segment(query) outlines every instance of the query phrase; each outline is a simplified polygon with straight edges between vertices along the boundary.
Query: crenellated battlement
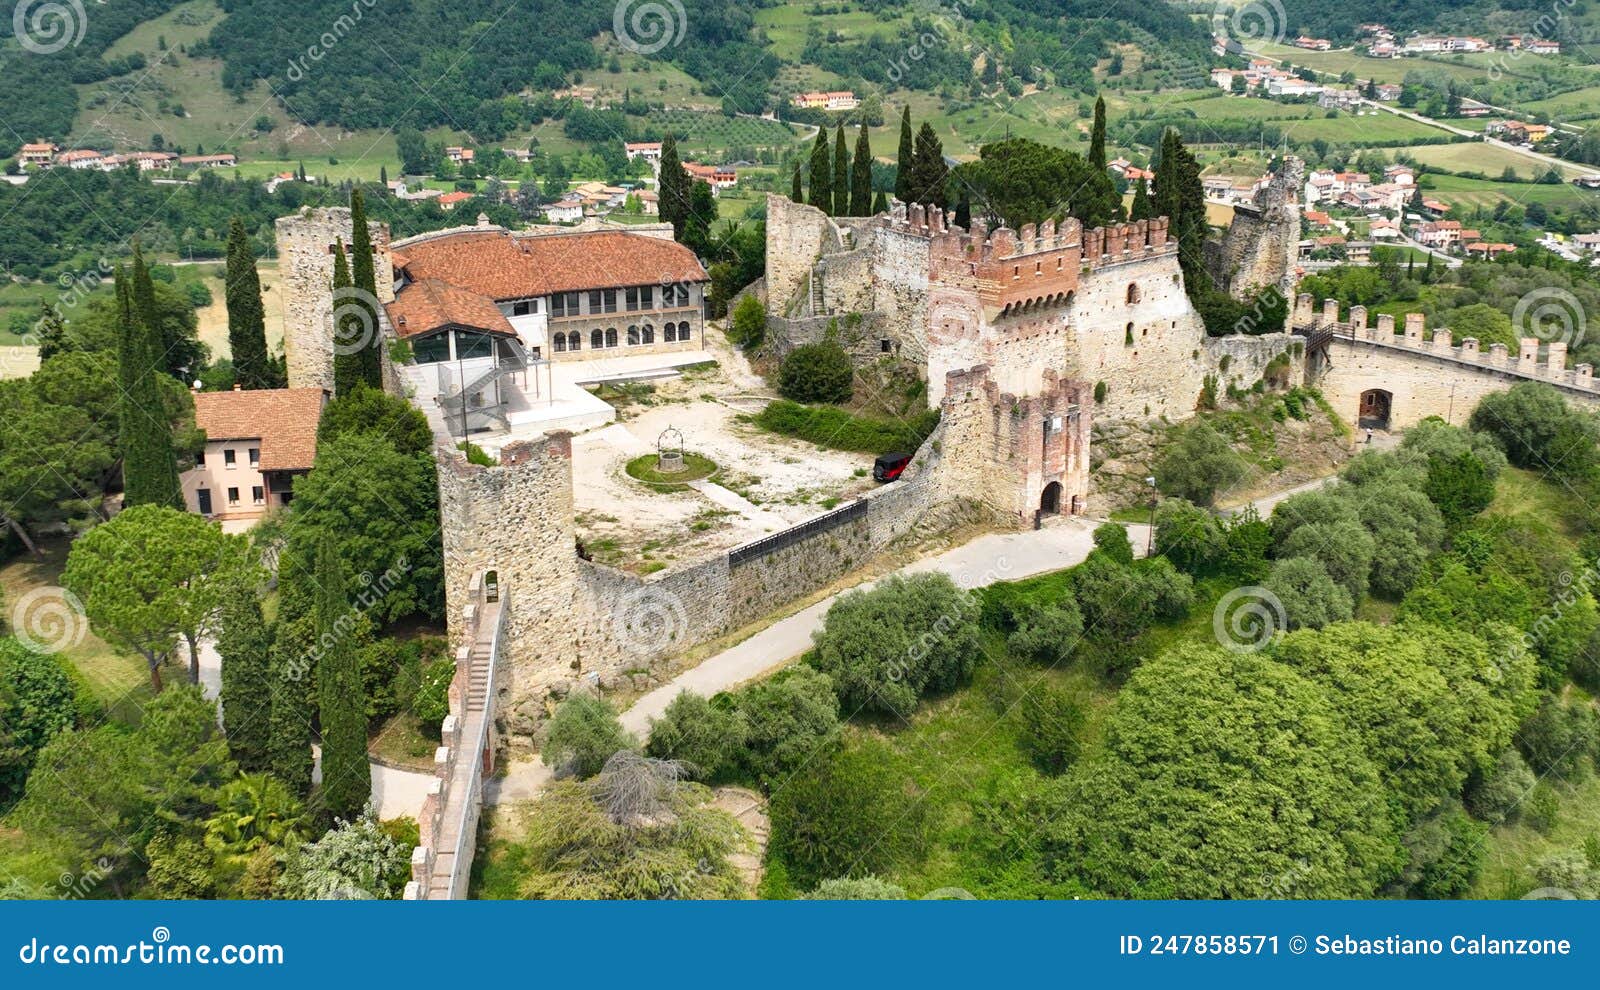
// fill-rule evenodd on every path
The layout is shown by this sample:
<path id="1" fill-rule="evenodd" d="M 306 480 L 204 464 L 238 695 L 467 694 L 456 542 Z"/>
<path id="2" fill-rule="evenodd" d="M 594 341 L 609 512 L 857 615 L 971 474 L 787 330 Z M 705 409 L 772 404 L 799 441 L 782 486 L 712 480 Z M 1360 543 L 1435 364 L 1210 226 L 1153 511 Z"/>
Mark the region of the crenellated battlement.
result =
<path id="1" fill-rule="evenodd" d="M 1562 340 L 1546 341 L 1536 337 L 1521 337 L 1515 357 L 1504 343 L 1493 343 L 1485 350 L 1477 338 L 1467 337 L 1457 343 L 1448 327 L 1428 331 L 1423 313 L 1407 313 L 1398 330 L 1394 314 L 1378 314 L 1373 323 L 1365 306 L 1350 306 L 1347 319 L 1340 321 L 1340 305 L 1337 299 L 1324 299 L 1318 309 L 1310 292 L 1297 295 L 1290 324 L 1297 330 L 1312 328 L 1331 328 L 1338 338 L 1411 352 L 1481 369 L 1534 380 L 1587 394 L 1596 393 L 1592 366 L 1586 363 L 1569 370 L 1566 366 L 1568 343 Z"/>

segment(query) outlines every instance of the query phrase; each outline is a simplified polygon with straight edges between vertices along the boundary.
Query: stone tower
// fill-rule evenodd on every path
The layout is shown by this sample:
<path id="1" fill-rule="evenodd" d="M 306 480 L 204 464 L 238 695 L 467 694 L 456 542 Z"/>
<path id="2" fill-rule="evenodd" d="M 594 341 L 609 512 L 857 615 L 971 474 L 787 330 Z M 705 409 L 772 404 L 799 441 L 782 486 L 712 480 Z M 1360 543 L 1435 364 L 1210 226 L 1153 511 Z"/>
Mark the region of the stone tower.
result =
<path id="1" fill-rule="evenodd" d="M 1207 261 L 1214 279 L 1236 299 L 1246 299 L 1256 291 L 1274 285 L 1288 300 L 1293 298 L 1301 215 L 1300 192 L 1304 182 L 1304 165 L 1300 159 L 1286 155 L 1276 176 L 1256 194 L 1253 204 L 1236 206 L 1233 220 L 1220 243 L 1207 243 Z"/>
<path id="2" fill-rule="evenodd" d="M 341 238 L 348 249 L 353 236 L 349 208 L 306 208 L 295 214 L 279 218 L 275 225 L 284 295 L 284 342 L 289 386 L 333 389 L 333 304 L 331 291 L 335 241 Z M 369 228 L 374 248 L 378 303 L 393 302 L 388 225 L 369 220 Z"/>

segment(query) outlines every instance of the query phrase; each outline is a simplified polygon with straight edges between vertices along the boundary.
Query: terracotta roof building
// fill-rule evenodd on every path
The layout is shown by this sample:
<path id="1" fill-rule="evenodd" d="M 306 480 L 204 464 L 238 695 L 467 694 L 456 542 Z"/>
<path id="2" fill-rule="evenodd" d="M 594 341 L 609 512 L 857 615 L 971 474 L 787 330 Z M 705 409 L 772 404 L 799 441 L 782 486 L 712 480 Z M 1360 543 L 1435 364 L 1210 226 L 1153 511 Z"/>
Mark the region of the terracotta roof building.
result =
<path id="1" fill-rule="evenodd" d="M 181 476 L 185 501 L 189 511 L 220 519 L 254 519 L 292 500 L 292 479 L 309 471 L 315 459 L 318 422 L 328 395 L 319 387 L 221 392 L 199 392 L 194 395 L 196 426 L 206 432 L 206 446 L 195 467 Z"/>

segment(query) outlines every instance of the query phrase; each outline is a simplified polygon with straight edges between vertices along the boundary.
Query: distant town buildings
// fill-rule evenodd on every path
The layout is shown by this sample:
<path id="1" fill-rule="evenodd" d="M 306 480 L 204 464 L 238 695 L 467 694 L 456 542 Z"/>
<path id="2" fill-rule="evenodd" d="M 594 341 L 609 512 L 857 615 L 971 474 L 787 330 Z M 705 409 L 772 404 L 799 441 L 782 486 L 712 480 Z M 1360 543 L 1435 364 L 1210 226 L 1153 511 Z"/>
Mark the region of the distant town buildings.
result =
<path id="1" fill-rule="evenodd" d="M 1419 34 L 1406 38 L 1403 50 L 1407 53 L 1465 53 L 1490 51 L 1492 46 L 1482 38 L 1474 37 L 1427 35 Z"/>
<path id="2" fill-rule="evenodd" d="M 796 108 L 819 109 L 832 111 L 854 110 L 860 105 L 853 91 L 832 91 L 826 92 L 815 91 L 795 94 L 790 103 Z"/>

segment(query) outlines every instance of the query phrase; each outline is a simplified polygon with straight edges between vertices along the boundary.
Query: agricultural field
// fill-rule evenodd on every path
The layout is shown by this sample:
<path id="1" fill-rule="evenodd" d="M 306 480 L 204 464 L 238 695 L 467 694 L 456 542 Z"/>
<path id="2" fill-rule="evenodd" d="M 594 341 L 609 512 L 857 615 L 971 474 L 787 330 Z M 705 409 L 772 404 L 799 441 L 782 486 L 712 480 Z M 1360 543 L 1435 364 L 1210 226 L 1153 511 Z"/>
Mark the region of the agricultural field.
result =
<path id="1" fill-rule="evenodd" d="M 1553 209 L 1571 210 L 1600 202 L 1600 193 L 1582 190 L 1569 184 L 1549 185 L 1526 183 L 1505 183 L 1489 180 L 1479 180 L 1446 175 L 1429 176 L 1433 186 L 1428 193 L 1457 208 L 1482 206 L 1489 209 L 1503 199 L 1523 206 L 1536 202 Z"/>
<path id="2" fill-rule="evenodd" d="M 649 118 L 651 124 L 663 128 L 670 128 L 686 151 L 720 152 L 735 148 L 783 150 L 793 145 L 800 139 L 800 128 L 777 121 L 751 117 L 729 117 L 719 112 L 705 112 L 682 109 L 669 109 L 653 112 Z"/>
<path id="3" fill-rule="evenodd" d="M 765 32 L 768 48 L 786 63 L 797 63 L 804 48 L 808 31 L 814 24 L 848 42 L 879 35 L 909 34 L 911 20 L 910 11 L 885 17 L 867 11 L 855 10 L 831 13 L 819 18 L 810 11 L 819 5 L 808 0 L 791 1 L 756 11 L 754 15 L 755 23 Z"/>

